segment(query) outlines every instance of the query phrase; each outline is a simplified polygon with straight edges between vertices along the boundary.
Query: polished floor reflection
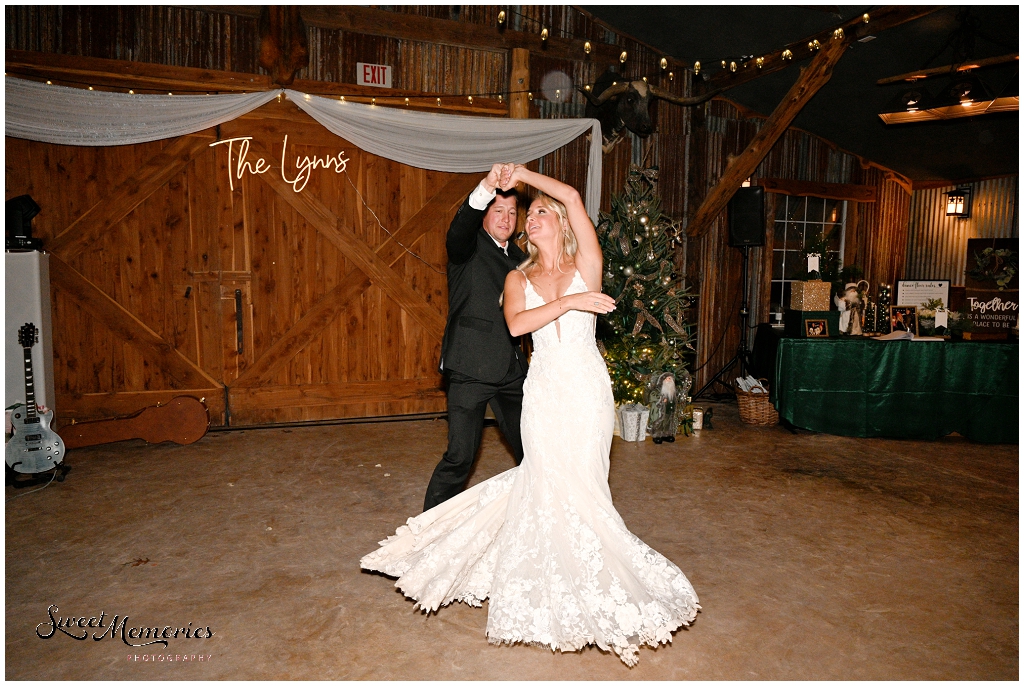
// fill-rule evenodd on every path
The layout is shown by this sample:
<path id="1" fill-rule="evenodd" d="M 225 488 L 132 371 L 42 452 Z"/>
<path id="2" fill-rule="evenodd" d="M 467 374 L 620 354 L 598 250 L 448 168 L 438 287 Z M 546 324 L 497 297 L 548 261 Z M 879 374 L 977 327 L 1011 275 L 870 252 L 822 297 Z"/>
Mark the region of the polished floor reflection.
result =
<path id="1" fill-rule="evenodd" d="M 716 407 L 715 429 L 662 446 L 614 442 L 610 482 L 615 505 L 634 534 L 678 564 L 694 585 L 703 608 L 692 628 L 677 632 L 671 645 L 641 652 L 639 665 L 630 671 L 613 655 L 591 648 L 579 654 L 554 654 L 538 647 L 494 647 L 485 641 L 486 610 L 455 604 L 429 616 L 418 614 L 387 578 L 359 571 L 358 559 L 421 507 L 424 488 L 445 444 L 444 420 L 217 432 L 188 447 L 131 442 L 70 452 L 68 480 L 6 503 L 6 677 L 14 679 L 960 679 L 1015 679 L 1018 674 L 1018 447 L 975 445 L 954 437 L 931 443 L 847 438 L 741 425 L 733 405 Z M 168 646 L 128 647 L 118 636 L 78 641 L 59 631 L 48 640 L 50 606 L 55 617 L 127 617 L 125 633 L 134 628 L 204 629 L 200 636 L 168 638 Z M 513 466 L 496 429 L 488 427 L 471 484 Z"/>

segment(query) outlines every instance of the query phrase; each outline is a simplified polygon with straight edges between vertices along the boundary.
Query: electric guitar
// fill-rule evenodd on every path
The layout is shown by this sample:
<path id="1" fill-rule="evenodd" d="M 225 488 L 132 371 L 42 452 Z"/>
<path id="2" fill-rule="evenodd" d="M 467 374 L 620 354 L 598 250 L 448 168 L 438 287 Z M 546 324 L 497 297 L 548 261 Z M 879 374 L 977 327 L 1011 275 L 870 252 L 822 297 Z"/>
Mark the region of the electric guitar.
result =
<path id="1" fill-rule="evenodd" d="M 17 472 L 34 474 L 48 471 L 61 464 L 64 458 L 65 448 L 63 441 L 50 427 L 53 417 L 53 410 L 40 414 L 35 401 L 32 361 L 32 348 L 38 340 L 38 330 L 32 323 L 27 323 L 19 329 L 18 340 L 24 351 L 25 405 L 14 409 L 12 416 L 13 435 L 6 447 L 6 465 Z"/>

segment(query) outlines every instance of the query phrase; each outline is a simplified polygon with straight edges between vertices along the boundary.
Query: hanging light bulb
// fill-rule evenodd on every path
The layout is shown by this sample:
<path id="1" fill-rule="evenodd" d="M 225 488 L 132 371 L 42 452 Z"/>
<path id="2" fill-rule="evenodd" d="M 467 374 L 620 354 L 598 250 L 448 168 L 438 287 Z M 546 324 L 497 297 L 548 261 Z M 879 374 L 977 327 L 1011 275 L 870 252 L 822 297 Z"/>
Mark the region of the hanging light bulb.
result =
<path id="1" fill-rule="evenodd" d="M 760 69 L 763 67 L 764 63 L 764 57 L 757 57 L 755 63 L 756 61 L 756 66 Z"/>
<path id="2" fill-rule="evenodd" d="M 339 97 L 339 101 L 343 103 L 345 102 L 345 96 L 343 95 Z"/>
<path id="3" fill-rule="evenodd" d="M 836 28 L 833 33 L 833 40 L 842 40 L 845 36 L 844 30 L 841 28 Z"/>
<path id="4" fill-rule="evenodd" d="M 590 41 L 585 41 L 584 46 L 583 45 L 585 54 L 590 54 L 592 50 L 592 45 Z"/>
<path id="5" fill-rule="evenodd" d="M 371 106 L 375 106 L 376 101 L 375 98 L 371 98 Z"/>
<path id="6" fill-rule="evenodd" d="M 627 59 L 628 55 L 626 51 L 622 51 L 620 54 L 619 59 L 620 59 L 620 63 L 625 63 Z"/>
<path id="7" fill-rule="evenodd" d="M 694 64 L 694 73 L 695 75 L 699 75 L 701 69 L 701 65 L 700 61 L 696 61 Z"/>
<path id="8" fill-rule="evenodd" d="M 436 101 L 437 106 L 440 107 L 441 105 L 441 99 L 439 96 Z"/>
<path id="9" fill-rule="evenodd" d="M 673 72 L 669 72 L 668 76 L 670 81 L 673 80 L 674 80 L 674 74 Z"/>
<path id="10" fill-rule="evenodd" d="M 501 25 L 505 23 L 506 17 L 506 13 L 504 10 L 500 10 L 498 14 L 497 19 L 499 25 Z"/>
<path id="11" fill-rule="evenodd" d="M 469 94 L 468 99 L 469 104 L 473 104 L 473 96 Z"/>
<path id="12" fill-rule="evenodd" d="M 662 70 L 666 70 L 668 66 L 668 62 L 667 58 L 663 57 L 660 61 L 660 66 Z"/>
<path id="13" fill-rule="evenodd" d="M 727 63 L 724 59 L 723 61 L 722 59 L 721 64 L 722 69 L 724 69 L 727 67 Z"/>
<path id="14" fill-rule="evenodd" d="M 868 24 L 870 20 L 870 17 L 868 13 L 863 13 L 862 18 L 864 24 Z"/>
<path id="15" fill-rule="evenodd" d="M 528 98 L 531 102 L 533 99 L 533 97 L 532 92 L 528 92 Z"/>
<path id="16" fill-rule="evenodd" d="M 409 106 L 410 102 L 410 99 L 407 97 L 405 97 L 404 101 L 406 106 Z"/>
<path id="17" fill-rule="evenodd" d="M 786 49 L 782 52 L 782 56 L 781 54 L 783 60 L 791 60 L 793 57 L 792 51 L 788 49 Z"/>
<path id="18" fill-rule="evenodd" d="M 736 72 L 737 68 L 737 65 L 735 61 L 731 61 L 729 64 L 729 68 L 731 72 Z"/>
<path id="19" fill-rule="evenodd" d="M 542 41 L 546 41 L 548 39 L 549 33 L 548 29 L 547 28 L 543 28 L 540 35 Z"/>

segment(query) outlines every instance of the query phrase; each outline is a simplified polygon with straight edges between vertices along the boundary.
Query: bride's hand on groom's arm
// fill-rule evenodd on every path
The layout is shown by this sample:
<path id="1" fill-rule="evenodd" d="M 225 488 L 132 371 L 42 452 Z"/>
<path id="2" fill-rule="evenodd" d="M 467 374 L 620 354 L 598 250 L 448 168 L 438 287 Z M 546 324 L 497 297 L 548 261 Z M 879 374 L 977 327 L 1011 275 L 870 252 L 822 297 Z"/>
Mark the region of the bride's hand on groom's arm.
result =
<path id="1" fill-rule="evenodd" d="M 557 301 L 563 309 L 570 310 L 576 310 L 604 314 L 614 311 L 615 307 L 615 301 L 612 297 L 600 292 L 592 291 L 587 292 L 563 296 Z"/>

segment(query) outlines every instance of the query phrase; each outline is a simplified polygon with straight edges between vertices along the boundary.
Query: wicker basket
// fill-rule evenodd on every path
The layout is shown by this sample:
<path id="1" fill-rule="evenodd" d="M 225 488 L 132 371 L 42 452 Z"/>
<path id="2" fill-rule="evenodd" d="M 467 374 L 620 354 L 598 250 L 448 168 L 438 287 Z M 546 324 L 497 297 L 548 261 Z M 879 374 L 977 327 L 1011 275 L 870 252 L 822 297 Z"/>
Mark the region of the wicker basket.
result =
<path id="1" fill-rule="evenodd" d="M 770 401 L 768 393 L 745 392 L 737 386 L 736 391 L 740 417 L 744 423 L 760 426 L 772 426 L 778 424 L 779 416 L 777 411 Z M 766 379 L 759 379 L 763 386 L 767 387 Z"/>

